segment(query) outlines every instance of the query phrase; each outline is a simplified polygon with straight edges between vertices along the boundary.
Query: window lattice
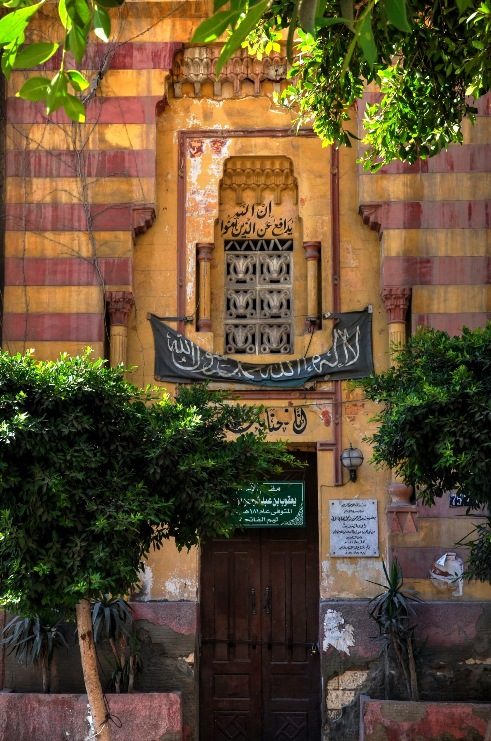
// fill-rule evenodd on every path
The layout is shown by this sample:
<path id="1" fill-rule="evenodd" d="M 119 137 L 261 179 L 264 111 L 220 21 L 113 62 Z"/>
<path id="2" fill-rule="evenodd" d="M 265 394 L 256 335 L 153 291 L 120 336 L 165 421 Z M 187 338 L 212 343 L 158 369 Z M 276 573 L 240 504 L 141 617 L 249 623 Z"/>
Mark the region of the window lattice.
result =
<path id="1" fill-rule="evenodd" d="M 248 240 L 226 240 L 224 245 L 225 253 L 225 353 L 264 354 L 268 353 L 287 354 L 292 353 L 292 297 L 293 239 L 250 239 Z"/>

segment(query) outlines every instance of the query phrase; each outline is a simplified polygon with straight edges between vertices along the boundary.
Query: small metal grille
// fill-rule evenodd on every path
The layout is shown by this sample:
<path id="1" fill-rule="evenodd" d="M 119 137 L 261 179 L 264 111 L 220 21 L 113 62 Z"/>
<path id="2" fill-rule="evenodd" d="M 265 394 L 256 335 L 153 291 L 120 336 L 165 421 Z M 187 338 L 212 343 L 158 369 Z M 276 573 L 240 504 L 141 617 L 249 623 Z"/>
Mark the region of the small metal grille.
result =
<path id="1" fill-rule="evenodd" d="M 255 240 L 227 240 L 224 245 L 225 253 L 225 350 L 226 354 L 265 354 L 269 353 L 288 354 L 292 352 L 292 264 L 293 239 L 257 239 Z"/>

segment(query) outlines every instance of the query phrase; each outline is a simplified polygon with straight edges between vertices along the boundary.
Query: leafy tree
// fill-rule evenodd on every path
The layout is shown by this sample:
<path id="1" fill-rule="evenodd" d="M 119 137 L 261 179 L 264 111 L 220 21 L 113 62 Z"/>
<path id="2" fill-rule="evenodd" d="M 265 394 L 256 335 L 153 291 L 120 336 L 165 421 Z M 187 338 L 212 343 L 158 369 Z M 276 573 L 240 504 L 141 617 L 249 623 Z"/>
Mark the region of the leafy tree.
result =
<path id="1" fill-rule="evenodd" d="M 214 0 L 214 15 L 199 26 L 192 40 L 200 43 L 214 41 L 227 34 L 218 68 L 242 45 L 257 53 L 271 48 L 288 28 L 287 52 L 292 65 L 290 82 L 282 101 L 296 109 L 299 123 L 311 123 L 324 143 L 350 144 L 357 134 L 349 129 L 350 109 L 361 96 L 367 82 L 376 82 L 382 93 L 382 99 L 366 107 L 364 166 L 373 170 L 394 159 L 412 162 L 419 157 L 432 156 L 453 142 L 462 142 L 461 121 L 466 115 L 472 119 L 473 109 L 466 96 L 479 97 L 491 88 L 491 0 L 360 0 L 231 0 Z M 48 114 L 62 107 L 70 118 L 79 122 L 85 121 L 84 93 L 90 82 L 76 69 L 70 68 L 70 56 L 81 64 L 89 35 L 92 31 L 99 40 L 107 41 L 111 33 L 110 8 L 122 5 L 125 0 L 58 0 L 58 17 L 65 34 L 63 44 L 47 41 L 31 43 L 27 28 L 48 0 L 0 0 L 7 13 L 0 21 L 0 47 L 2 51 L 2 71 L 8 77 L 13 69 L 28 68 L 41 64 L 57 53 L 61 56 L 59 69 L 52 78 L 45 74 L 28 79 L 18 93 L 22 98 L 44 102 Z"/>
<path id="2" fill-rule="evenodd" d="M 491 459 L 491 322 L 487 327 L 473 330 L 464 329 L 461 337 L 451 337 L 443 331 L 423 329 L 411 338 L 396 358 L 398 364 L 387 371 L 360 381 L 368 399 L 384 404 L 374 419 L 379 423 L 377 430 L 369 439 L 374 447 L 374 462 L 391 468 L 407 483 L 417 487 L 419 497 L 428 505 L 452 489 L 462 495 L 473 509 L 491 506 L 491 480 L 489 468 Z M 467 576 L 491 582 L 491 518 L 483 522 L 468 542 L 470 553 Z"/>
<path id="3" fill-rule="evenodd" d="M 268 477 L 279 462 L 291 460 L 280 445 L 266 444 L 263 430 L 231 437 L 227 429 L 258 421 L 259 409 L 230 404 L 201 387 L 182 388 L 175 401 L 153 389 L 139 390 L 125 380 L 123 368 L 109 369 L 102 360 L 62 355 L 56 362 L 38 362 L 31 356 L 0 353 L 0 603 L 16 614 L 31 618 L 59 612 L 67 618 L 76 616 L 84 679 L 98 736 L 103 741 L 110 737 L 96 663 L 90 601 L 109 594 L 115 597 L 129 593 L 136 584 L 150 548 L 159 548 L 164 540 L 173 537 L 178 548 L 194 546 L 203 538 L 227 535 L 237 523 L 237 504 L 240 488 Z"/>
<path id="4" fill-rule="evenodd" d="M 298 124 L 310 123 L 325 144 L 336 142 L 349 145 L 358 136 L 347 127 L 352 107 L 361 97 L 367 83 L 376 82 L 382 94 L 381 100 L 366 106 L 364 124 L 366 145 L 363 160 L 366 167 L 373 170 L 394 159 L 412 162 L 418 158 L 432 156 L 452 142 L 462 142 L 461 121 L 466 115 L 472 118 L 473 110 L 465 96 L 479 97 L 491 88 L 491 5 L 489 1 L 471 0 L 366 0 L 354 3 L 348 0 L 236 0 L 229 10 L 222 10 L 224 0 L 215 0 L 215 14 L 198 28 L 193 41 L 213 41 L 229 27 L 232 31 L 221 55 L 222 64 L 240 44 L 256 47 L 260 38 L 267 44 L 276 38 L 278 30 L 288 28 L 288 54 L 293 63 L 290 73 L 291 83 L 283 95 L 283 101 L 298 110 Z M 298 39 L 295 45 L 294 34 L 297 29 Z"/>

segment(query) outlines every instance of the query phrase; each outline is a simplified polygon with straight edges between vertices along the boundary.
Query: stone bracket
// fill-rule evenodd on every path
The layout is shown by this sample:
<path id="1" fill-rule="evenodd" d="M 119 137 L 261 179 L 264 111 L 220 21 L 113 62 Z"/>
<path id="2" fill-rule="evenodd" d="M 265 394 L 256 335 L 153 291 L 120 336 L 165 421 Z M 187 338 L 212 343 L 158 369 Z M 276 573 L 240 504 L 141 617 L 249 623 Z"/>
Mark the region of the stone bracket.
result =
<path id="1" fill-rule="evenodd" d="M 132 207 L 132 222 L 131 224 L 133 235 L 134 240 L 138 235 L 143 234 L 152 226 L 156 218 L 156 209 L 154 204 L 144 204 L 142 205 Z"/>

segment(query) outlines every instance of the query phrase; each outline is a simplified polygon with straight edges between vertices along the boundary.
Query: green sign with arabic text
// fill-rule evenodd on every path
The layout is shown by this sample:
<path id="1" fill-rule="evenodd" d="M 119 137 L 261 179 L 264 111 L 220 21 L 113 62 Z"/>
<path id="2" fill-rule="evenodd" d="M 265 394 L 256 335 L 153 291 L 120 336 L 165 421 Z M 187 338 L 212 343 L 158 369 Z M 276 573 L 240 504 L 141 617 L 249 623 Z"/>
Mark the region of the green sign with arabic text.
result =
<path id="1" fill-rule="evenodd" d="M 244 491 L 244 495 L 241 501 L 241 512 L 240 521 L 243 528 L 258 528 L 271 527 L 276 528 L 305 527 L 305 491 L 304 482 L 297 482 L 287 481 L 285 482 L 266 482 L 262 484 L 259 492 L 254 486 Z"/>

